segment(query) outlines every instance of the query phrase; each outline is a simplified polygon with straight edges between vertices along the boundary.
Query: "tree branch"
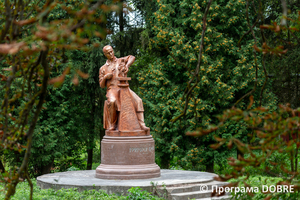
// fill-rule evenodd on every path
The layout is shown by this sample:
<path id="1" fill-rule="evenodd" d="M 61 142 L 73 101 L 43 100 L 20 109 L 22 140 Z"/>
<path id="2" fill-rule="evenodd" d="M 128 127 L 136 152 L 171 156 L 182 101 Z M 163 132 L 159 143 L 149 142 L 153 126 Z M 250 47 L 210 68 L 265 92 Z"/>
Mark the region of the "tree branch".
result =
<path id="1" fill-rule="evenodd" d="M 286 20 L 288 12 L 287 5 L 285 0 L 281 0 L 283 12 L 283 17 L 281 21 L 281 25 L 284 26 L 288 25 L 287 24 L 287 18 Z"/>
<path id="2" fill-rule="evenodd" d="M 250 95 L 256 90 L 258 79 L 258 70 L 257 57 L 256 52 L 253 48 L 253 50 L 255 65 L 256 72 L 255 77 L 254 86 L 252 90 L 240 98 L 233 106 L 234 107 L 245 98 Z M 255 46 L 257 44 L 257 40 L 252 27 L 250 24 L 249 16 L 248 12 L 249 8 L 249 0 L 247 2 L 246 10 L 246 14 L 248 26 L 249 27 L 255 42 Z"/>
<path id="3" fill-rule="evenodd" d="M 43 104 L 47 93 L 46 94 L 47 89 L 48 81 L 50 75 L 49 68 L 47 60 L 48 48 L 47 50 L 42 52 L 41 61 L 41 65 L 43 66 L 44 72 L 43 82 L 42 83 L 40 97 L 39 102 L 34 113 L 27 135 L 27 146 L 22 164 L 18 170 L 18 171 L 12 182 L 8 184 L 7 194 L 6 192 L 5 200 L 9 200 L 12 195 L 14 195 L 16 186 L 19 181 L 19 177 L 27 170 L 25 170 L 28 165 L 31 150 L 32 140 L 33 133 Z"/>
<path id="4" fill-rule="evenodd" d="M 250 29 L 245 33 L 243 35 L 238 42 L 237 46 L 241 49 L 241 44 L 240 44 L 243 38 L 251 32 L 251 29 Z M 252 29 L 256 26 L 259 21 L 259 16 L 253 25 L 252 24 Z"/>
<path id="5" fill-rule="evenodd" d="M 6 28 L 2 29 L 1 33 L 0 44 L 2 41 L 2 39 L 3 41 L 6 35 L 9 30 L 9 28 L 12 22 L 12 17 L 11 13 L 12 14 L 10 6 L 11 6 L 10 3 L 10 1 L 9 0 L 5 0 L 5 4 L 6 20 L 5 27 Z"/>
<path id="6" fill-rule="evenodd" d="M 11 90 L 11 85 L 15 77 L 15 74 L 17 70 L 17 66 L 15 63 L 12 68 L 12 73 L 8 78 L 6 84 L 5 90 L 6 90 L 4 97 L 4 99 L 3 103 L 1 107 L 1 109 L 4 109 L 4 113 L 5 121 L 3 131 L 4 129 L 4 133 L 2 137 L 2 143 L 4 143 L 4 141 L 6 138 L 8 134 L 8 121 L 9 115 L 8 111 L 9 105 L 9 97 Z M 13 59 L 14 62 L 15 58 L 15 56 Z"/>
<path id="7" fill-rule="evenodd" d="M 265 88 L 265 86 L 268 80 L 268 76 L 265 64 L 266 55 L 264 53 L 263 58 L 263 59 L 262 63 L 265 76 L 265 80 L 263 86 L 261 90 L 260 97 L 260 101 L 259 106 L 261 106 L 262 102 L 263 92 Z"/>
<path id="8" fill-rule="evenodd" d="M 86 20 L 87 19 L 84 19 L 82 20 L 78 23 L 70 28 L 69 30 L 71 31 L 75 31 L 77 29 L 81 27 L 85 24 Z M 98 2 L 91 7 L 90 11 L 91 11 L 95 10 L 105 2 L 105 0 L 99 0 Z"/>
<path id="9" fill-rule="evenodd" d="M 188 81 L 187 89 L 188 89 L 184 96 L 186 95 L 185 101 L 185 105 L 184 109 L 180 115 L 172 120 L 170 121 L 174 122 L 186 114 L 187 109 L 189 101 L 190 96 L 193 89 L 197 86 L 199 79 L 199 72 L 202 59 L 202 54 L 204 43 L 204 38 L 206 30 L 206 21 L 210 6 L 212 2 L 212 0 L 210 0 L 208 3 L 208 4 L 203 17 L 202 28 L 202 32 L 200 46 L 200 50 L 198 56 L 198 60 L 195 72 L 194 72 L 193 76 L 189 82 Z M 196 82 L 191 88 L 190 86 L 195 78 L 195 77 L 197 78 Z"/>

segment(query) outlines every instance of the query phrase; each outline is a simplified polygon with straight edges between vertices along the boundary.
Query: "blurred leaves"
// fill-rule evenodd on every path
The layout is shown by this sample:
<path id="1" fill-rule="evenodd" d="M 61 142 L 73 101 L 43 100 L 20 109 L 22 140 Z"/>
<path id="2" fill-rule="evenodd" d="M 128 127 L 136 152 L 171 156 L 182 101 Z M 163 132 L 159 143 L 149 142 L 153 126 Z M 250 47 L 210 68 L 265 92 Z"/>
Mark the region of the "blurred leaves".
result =
<path id="1" fill-rule="evenodd" d="M 9 155 L 9 152 L 14 152 L 13 155 L 20 158 L 10 173 L 4 174 L 0 180 L 6 184 L 6 195 L 5 199 L 9 199 L 14 193 L 20 177 L 24 177 L 30 182 L 28 173 L 28 167 L 29 157 L 33 141 L 33 137 L 39 116 L 46 102 L 48 91 L 48 85 L 54 85 L 53 90 L 61 86 L 66 79 L 71 80 L 68 76 L 73 75 L 72 83 L 77 86 L 80 82 L 79 78 L 88 79 L 89 75 L 81 70 L 79 66 L 74 67 L 66 54 L 71 50 L 81 50 L 88 51 L 98 45 L 99 41 L 92 39 L 98 36 L 105 38 L 107 33 L 105 15 L 110 12 L 118 10 L 119 6 L 117 1 L 107 5 L 105 11 L 99 7 L 104 6 L 104 0 L 94 2 L 79 0 L 68 0 L 64 1 L 56 0 L 51 0 L 41 1 L 37 0 L 29 1 L 18 0 L 16 1 L 4 1 L 0 2 L 0 24 L 2 28 L 0 36 L 0 64 L 1 72 L 0 77 L 2 90 L 0 92 L 1 102 L 0 117 L 1 131 L 0 138 L 1 142 L 0 149 L 1 154 Z M 54 140 L 53 143 L 40 143 L 46 148 L 54 148 L 55 144 Z M 45 155 L 45 159 L 52 160 L 49 158 Z M 32 193 L 29 198 L 32 199 Z"/>
<path id="2" fill-rule="evenodd" d="M 264 169 L 268 173 L 270 169 L 279 167 L 282 171 L 280 176 L 289 184 L 296 185 L 300 184 L 298 180 L 299 176 L 298 167 L 298 159 L 297 152 L 299 151 L 300 133 L 300 113 L 299 109 L 293 109 L 288 105 L 279 105 L 275 112 L 271 112 L 267 109 L 262 107 L 254 108 L 244 111 L 240 109 L 232 108 L 223 112 L 223 115 L 219 115 L 218 118 L 220 122 L 215 128 L 222 128 L 227 121 L 233 120 L 242 121 L 249 131 L 252 130 L 256 139 L 256 142 L 250 143 L 245 143 L 241 141 L 234 136 L 230 138 L 215 137 L 216 144 L 211 145 L 211 148 L 216 149 L 226 144 L 228 148 L 232 148 L 233 145 L 241 151 L 246 157 L 239 156 L 236 158 L 228 158 L 229 163 L 233 168 L 232 172 L 224 177 L 220 176 L 215 180 L 226 181 L 232 178 L 237 178 L 245 175 L 245 169 L 250 166 L 254 168 L 258 168 L 265 162 L 269 163 L 270 165 Z M 271 160 L 272 155 L 276 153 L 284 154 L 291 163 L 281 162 L 278 163 Z M 192 135 L 208 135 L 213 129 L 209 129 L 205 130 L 194 131 Z M 250 97 L 250 106 L 254 98 Z M 259 153 L 256 152 L 260 149 Z"/>

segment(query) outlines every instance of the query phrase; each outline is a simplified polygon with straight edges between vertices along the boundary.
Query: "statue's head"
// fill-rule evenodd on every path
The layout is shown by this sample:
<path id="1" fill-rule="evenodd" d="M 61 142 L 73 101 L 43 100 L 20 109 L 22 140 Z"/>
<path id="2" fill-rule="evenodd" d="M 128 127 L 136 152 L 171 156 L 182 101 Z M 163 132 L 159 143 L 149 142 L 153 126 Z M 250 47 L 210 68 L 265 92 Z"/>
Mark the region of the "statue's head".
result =
<path id="1" fill-rule="evenodd" d="M 107 45 L 103 47 L 103 51 L 104 55 L 108 58 L 107 59 L 111 60 L 114 59 L 114 52 L 113 48 L 109 45 Z"/>

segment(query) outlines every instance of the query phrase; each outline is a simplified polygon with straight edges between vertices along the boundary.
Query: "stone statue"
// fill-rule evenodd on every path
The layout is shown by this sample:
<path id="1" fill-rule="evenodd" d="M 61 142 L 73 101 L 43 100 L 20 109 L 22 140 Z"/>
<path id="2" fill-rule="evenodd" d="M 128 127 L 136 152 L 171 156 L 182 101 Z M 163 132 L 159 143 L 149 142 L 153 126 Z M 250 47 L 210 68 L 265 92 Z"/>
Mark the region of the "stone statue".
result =
<path id="1" fill-rule="evenodd" d="M 144 111 L 142 99 L 129 88 L 128 82 L 131 78 L 127 76 L 129 68 L 135 60 L 135 57 L 130 55 L 122 58 L 116 58 L 112 46 L 105 46 L 103 49 L 104 54 L 107 58 L 106 63 L 99 69 L 99 83 L 101 88 L 107 88 L 106 95 L 107 99 L 104 104 L 104 128 L 106 129 L 105 134 L 101 142 L 101 164 L 97 167 L 95 177 L 102 179 L 136 179 L 155 178 L 160 176 L 160 168 L 155 162 L 155 144 L 150 132 L 150 128 L 146 127 L 144 120 Z"/>
<path id="2" fill-rule="evenodd" d="M 105 101 L 104 110 L 104 128 L 108 131 L 136 131 L 141 130 L 145 132 L 150 132 L 150 129 L 145 125 L 144 120 L 144 110 L 142 101 L 140 97 L 131 90 L 129 89 L 127 81 L 131 79 L 127 75 L 128 70 L 135 60 L 135 57 L 131 55 L 121 58 L 117 58 L 115 57 L 113 48 L 108 45 L 103 48 L 103 53 L 108 59 L 104 65 L 100 68 L 99 73 L 99 83 L 101 88 L 107 88 L 106 96 L 107 100 Z"/>

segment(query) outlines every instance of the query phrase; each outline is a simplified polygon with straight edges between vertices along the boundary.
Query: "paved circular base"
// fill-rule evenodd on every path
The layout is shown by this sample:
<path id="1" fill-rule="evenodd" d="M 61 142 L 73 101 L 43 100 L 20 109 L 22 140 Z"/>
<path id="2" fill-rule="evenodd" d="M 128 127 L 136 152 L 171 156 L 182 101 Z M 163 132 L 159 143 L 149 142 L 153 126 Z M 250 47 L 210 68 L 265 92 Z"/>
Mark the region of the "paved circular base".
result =
<path id="1" fill-rule="evenodd" d="M 51 188 L 55 189 L 68 188 L 78 188 L 79 191 L 97 189 L 105 190 L 109 194 L 115 193 L 118 194 L 126 194 L 128 189 L 132 187 L 140 187 L 151 192 L 153 191 L 153 184 L 157 186 L 173 186 L 193 184 L 200 183 L 206 183 L 212 181 L 216 174 L 204 172 L 193 171 L 171 170 L 161 170 L 161 176 L 157 178 L 144 179 L 132 180 L 111 180 L 101 179 L 95 178 L 95 170 L 88 170 L 84 171 L 73 171 L 63 172 L 48 174 L 37 177 L 37 184 L 43 189 L 47 189 Z"/>

